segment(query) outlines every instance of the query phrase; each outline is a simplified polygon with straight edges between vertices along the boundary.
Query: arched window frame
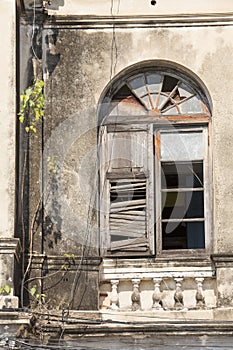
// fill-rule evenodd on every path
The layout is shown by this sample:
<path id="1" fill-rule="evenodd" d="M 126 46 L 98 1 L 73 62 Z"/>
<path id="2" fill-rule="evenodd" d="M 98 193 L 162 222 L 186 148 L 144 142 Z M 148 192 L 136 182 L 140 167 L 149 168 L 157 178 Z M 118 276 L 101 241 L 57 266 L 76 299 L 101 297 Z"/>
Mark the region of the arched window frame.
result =
<path id="1" fill-rule="evenodd" d="M 100 145 L 100 238 L 103 255 L 155 255 L 159 257 L 170 255 L 174 256 L 184 254 L 207 255 L 211 250 L 211 179 L 211 161 L 210 142 L 211 108 L 207 97 L 202 87 L 187 75 L 177 69 L 141 67 L 137 72 L 132 72 L 118 79 L 116 84 L 112 84 L 106 92 L 102 102 L 99 115 L 100 119 L 99 135 Z M 164 132 L 183 132 L 187 130 L 202 133 L 205 146 L 203 160 L 203 171 L 205 180 L 203 185 L 204 201 L 205 246 L 200 249 L 196 248 L 174 249 L 163 249 L 163 243 L 161 209 L 161 164 L 160 155 L 154 156 L 160 148 L 161 136 Z M 114 192 L 117 185 L 121 186 L 120 182 L 124 183 L 124 186 L 138 186 L 142 184 L 140 196 L 145 196 L 146 220 L 146 242 L 139 238 L 140 229 L 138 224 L 140 217 L 136 221 L 135 236 L 132 240 L 133 244 L 127 244 L 117 247 L 117 242 L 111 245 L 110 232 L 118 229 L 111 224 L 116 225 L 115 217 L 111 210 L 111 206 L 117 210 L 118 203 L 110 200 L 114 198 Z M 132 135 L 132 139 L 137 139 L 136 144 L 145 143 L 147 169 L 131 169 L 131 172 L 125 169 L 114 171 L 110 168 L 109 150 L 114 139 L 126 134 Z M 150 87 L 146 86 L 142 88 L 149 93 L 136 93 L 132 86 L 132 82 L 140 77 L 146 81 L 147 77 L 154 74 L 161 77 L 159 93 L 171 100 L 172 106 L 164 108 L 165 102 L 162 108 L 158 100 L 151 101 Z M 180 109 L 181 104 L 193 97 L 185 97 L 183 102 L 173 101 L 174 91 L 180 87 L 187 86 L 190 94 L 196 96 L 202 109 L 195 113 L 182 113 Z M 127 104 L 125 114 L 118 107 L 122 99 L 120 95 L 125 86 L 130 91 L 133 97 L 144 109 L 144 113 L 127 113 Z M 161 88 L 164 77 L 171 77 L 171 81 L 177 79 L 177 85 L 170 92 L 164 93 Z M 134 203 L 140 203 L 139 194 L 135 190 L 136 195 Z M 144 103 L 141 99 L 147 95 L 149 103 Z M 171 110 L 175 107 L 177 113 L 166 113 Z M 143 186 L 146 187 L 146 196 L 143 190 Z M 125 218 L 118 213 L 123 222 Z M 127 102 L 131 102 L 129 96 Z M 154 222 L 156 227 L 154 231 Z"/>

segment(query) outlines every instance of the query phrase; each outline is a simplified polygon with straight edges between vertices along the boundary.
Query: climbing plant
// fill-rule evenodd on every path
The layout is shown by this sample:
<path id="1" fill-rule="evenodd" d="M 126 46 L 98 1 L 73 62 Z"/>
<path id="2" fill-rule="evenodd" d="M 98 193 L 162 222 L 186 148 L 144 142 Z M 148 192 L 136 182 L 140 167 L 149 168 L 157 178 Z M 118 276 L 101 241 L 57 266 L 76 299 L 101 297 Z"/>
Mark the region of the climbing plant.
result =
<path id="1" fill-rule="evenodd" d="M 43 91 L 44 84 L 43 80 L 36 78 L 31 86 L 27 87 L 25 91 L 24 90 L 20 96 L 20 110 L 18 114 L 20 123 L 25 124 L 25 131 L 28 133 L 32 132 L 32 133 L 36 134 L 37 128 L 38 123 L 42 122 L 44 115 L 44 111 L 45 97 Z"/>
<path id="2" fill-rule="evenodd" d="M 4 286 L 0 288 L 0 295 L 9 295 L 11 292 L 12 291 L 10 286 L 7 284 L 4 285 Z"/>
<path id="3" fill-rule="evenodd" d="M 23 91 L 20 96 L 20 110 L 18 114 L 19 120 L 22 125 L 23 123 L 27 136 L 28 143 L 30 135 L 36 136 L 37 130 L 38 125 L 42 123 L 44 115 L 45 100 L 45 96 L 43 91 L 44 85 L 44 81 L 38 78 L 35 78 L 32 84 Z M 24 253 L 23 255 L 23 260 L 22 264 L 23 268 L 23 277 L 21 283 L 21 303 L 23 306 L 23 294 L 26 275 L 28 274 L 31 265 L 32 259 L 33 242 L 34 226 L 37 219 L 38 213 L 41 203 L 42 198 L 40 198 L 34 215 L 30 226 L 29 239 L 29 260 L 27 264 L 26 270 L 24 271 Z M 27 145 L 24 150 L 24 159 L 22 171 L 21 192 L 21 204 L 23 208 L 24 203 L 25 181 L 26 172 L 28 159 L 29 155 L 29 149 Z M 21 218 L 22 224 L 22 240 L 23 254 L 25 251 L 25 229 L 24 217 L 23 213 Z"/>

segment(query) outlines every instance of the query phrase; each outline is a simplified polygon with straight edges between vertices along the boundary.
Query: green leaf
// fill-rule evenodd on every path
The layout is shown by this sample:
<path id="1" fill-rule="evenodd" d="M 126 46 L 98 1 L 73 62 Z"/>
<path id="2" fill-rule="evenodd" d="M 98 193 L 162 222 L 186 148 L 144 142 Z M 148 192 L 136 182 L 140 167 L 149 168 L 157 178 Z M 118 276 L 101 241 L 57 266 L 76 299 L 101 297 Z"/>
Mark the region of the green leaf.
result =
<path id="1" fill-rule="evenodd" d="M 11 292 L 11 287 L 9 285 L 5 285 L 4 288 L 5 292 L 8 294 L 12 293 Z"/>
<path id="2" fill-rule="evenodd" d="M 7 284 L 4 285 L 4 286 L 0 288 L 0 294 L 9 295 L 11 292 L 11 287 Z"/>
<path id="3" fill-rule="evenodd" d="M 23 123 L 24 121 L 24 115 L 20 115 L 19 119 L 20 123 Z"/>
<path id="4" fill-rule="evenodd" d="M 25 92 L 25 94 L 29 99 L 29 97 L 32 93 L 33 91 L 32 87 L 28 87 Z"/>
<path id="5" fill-rule="evenodd" d="M 35 105 L 35 102 L 33 100 L 29 99 L 29 105 L 32 109 Z"/>
<path id="6" fill-rule="evenodd" d="M 21 103 L 19 115 L 19 120 L 21 123 L 25 122 L 25 117 L 28 121 L 27 122 L 28 125 L 25 128 L 26 133 L 29 133 L 31 130 L 35 135 L 37 131 L 37 123 L 43 122 L 44 110 L 45 97 L 43 93 L 44 81 L 36 78 L 31 86 L 28 87 L 20 96 L 20 101 Z"/>
<path id="7" fill-rule="evenodd" d="M 37 288 L 35 284 L 30 290 L 30 293 L 33 297 L 35 295 Z"/>

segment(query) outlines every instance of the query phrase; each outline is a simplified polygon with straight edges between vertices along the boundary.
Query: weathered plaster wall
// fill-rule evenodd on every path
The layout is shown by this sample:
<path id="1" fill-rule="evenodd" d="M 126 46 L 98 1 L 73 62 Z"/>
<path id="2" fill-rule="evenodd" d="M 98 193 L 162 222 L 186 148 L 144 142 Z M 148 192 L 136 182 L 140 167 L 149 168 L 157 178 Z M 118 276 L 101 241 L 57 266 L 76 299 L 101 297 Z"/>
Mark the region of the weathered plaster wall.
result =
<path id="1" fill-rule="evenodd" d="M 61 251 L 74 247 L 77 242 L 83 243 L 90 238 L 91 246 L 95 247 L 97 243 L 97 222 L 95 218 L 96 200 L 96 179 L 94 175 L 97 169 L 96 148 L 96 124 L 97 120 L 96 111 L 100 95 L 112 77 L 129 66 L 145 60 L 167 60 L 183 66 L 199 77 L 207 88 L 212 99 L 213 105 L 213 164 L 214 222 L 212 234 L 214 238 L 214 250 L 220 252 L 233 250 L 233 243 L 231 238 L 232 216 L 231 212 L 232 190 L 233 182 L 231 174 L 232 170 L 231 151 L 233 144 L 231 136 L 233 125 L 230 121 L 232 112 L 231 99 L 232 89 L 228 78 L 232 73 L 232 66 L 231 59 L 233 51 L 231 40 L 233 28 L 229 27 L 215 27 L 139 29 L 116 29 L 94 30 L 56 29 L 56 33 L 49 28 L 45 33 L 45 47 L 47 51 L 47 62 L 44 68 L 46 80 L 46 91 L 48 103 L 46 115 L 46 145 L 49 155 L 57 155 L 61 166 L 60 178 L 61 184 L 60 202 L 61 228 L 63 238 L 67 237 L 65 245 L 62 239 Z M 50 74 L 48 55 L 53 52 L 53 56 L 60 57 Z M 86 231 L 91 214 L 94 218 L 91 225 L 91 233 L 87 238 Z"/>
<path id="2" fill-rule="evenodd" d="M 37 54 L 43 63 L 43 77 L 45 82 L 46 109 L 44 122 L 38 138 L 31 142 L 29 180 L 28 185 L 29 191 L 26 205 L 29 210 L 29 226 L 39 199 L 43 193 L 44 207 L 34 239 L 34 247 L 35 258 L 32 265 L 32 277 L 38 277 L 42 274 L 45 278 L 40 288 L 54 303 L 55 308 L 59 303 L 65 306 L 72 296 L 74 307 L 98 309 L 98 259 L 93 259 L 99 254 L 98 219 L 98 201 L 97 116 L 98 104 L 105 88 L 116 75 L 132 65 L 146 61 L 157 64 L 162 60 L 172 62 L 182 67 L 202 81 L 210 97 L 213 108 L 212 139 L 211 146 L 213 150 L 213 208 L 213 226 L 210 234 L 213 244 L 214 252 L 221 253 L 232 252 L 233 246 L 231 229 L 233 222 L 231 205 L 233 190 L 232 133 L 233 125 L 231 121 L 232 109 L 232 88 L 231 83 L 233 46 L 232 42 L 233 26 L 231 22 L 217 23 L 217 16 L 222 12 L 224 21 L 229 20 L 232 8 L 231 1 L 210 0 L 193 2 L 166 0 L 158 0 L 155 6 L 151 6 L 151 1 L 131 0 L 122 1 L 118 0 L 83 1 L 53 0 L 47 9 L 49 14 L 57 17 L 48 17 L 42 30 L 42 45 L 39 31 L 33 31 L 30 23 L 21 25 L 21 89 L 30 84 L 33 76 L 31 41 Z M 75 254 L 75 258 L 65 275 L 62 268 L 66 262 L 65 254 Z M 217 273 L 220 290 L 224 288 L 225 274 Z M 184 14 L 190 21 L 187 26 L 179 22 Z M 215 296 L 211 285 L 210 291 L 212 305 Z M 206 24 L 210 13 L 215 22 Z M 197 16 L 192 24 L 190 18 L 202 13 L 204 17 Z M 120 21 L 130 19 L 130 26 Z M 111 23 L 113 14 L 116 19 L 115 26 Z M 25 3 L 31 8 L 33 2 L 29 0 Z M 143 16 L 150 18 L 147 23 Z M 87 260 L 83 261 L 83 255 Z"/>
<path id="3" fill-rule="evenodd" d="M 19 240 L 14 238 L 15 228 L 15 147 L 15 127 L 16 105 L 15 75 L 16 70 L 15 66 L 16 62 L 15 58 L 16 46 L 16 33 L 15 0 L 4 0 L 0 2 L 0 40 L 1 44 L 0 67 L 0 83 L 1 87 L 0 110 L 0 147 L 1 151 L 0 174 L 0 288 L 7 284 L 11 289 L 11 295 L 15 294 L 15 289 L 17 282 L 14 286 L 14 275 L 16 266 L 19 261 Z M 1 297 L 1 303 L 0 308 L 6 305 L 3 297 Z M 14 303 L 13 307 L 17 307 L 18 303 L 18 299 L 14 297 Z M 12 300 L 9 297 L 9 306 Z"/>
<path id="4" fill-rule="evenodd" d="M 232 7 L 231 0 L 226 0 L 222 1 L 216 0 L 207 0 L 203 1 L 199 0 L 194 2 L 188 2 L 184 0 L 180 0 L 175 2 L 172 0 L 157 0 L 156 5 L 152 6 L 150 0 L 126 0 L 122 1 L 118 0 L 113 1 L 107 0 L 98 0 L 100 1 L 88 0 L 82 1 L 54 0 L 48 8 L 50 14 L 69 15 L 110 15 L 112 11 L 116 15 L 159 15 L 201 13 L 222 12 L 222 10 L 230 12 L 232 11 Z"/>
<path id="5" fill-rule="evenodd" d="M 1 28 L 0 33 L 1 50 L 0 61 L 0 77 L 1 91 L 0 114 L 0 125 L 1 133 L 0 142 L 1 154 L 0 177 L 0 237 L 7 237 L 9 238 L 14 236 L 14 221 L 15 169 L 15 42 L 15 1 L 11 0 L 3 0 L 0 4 L 0 23 Z"/>

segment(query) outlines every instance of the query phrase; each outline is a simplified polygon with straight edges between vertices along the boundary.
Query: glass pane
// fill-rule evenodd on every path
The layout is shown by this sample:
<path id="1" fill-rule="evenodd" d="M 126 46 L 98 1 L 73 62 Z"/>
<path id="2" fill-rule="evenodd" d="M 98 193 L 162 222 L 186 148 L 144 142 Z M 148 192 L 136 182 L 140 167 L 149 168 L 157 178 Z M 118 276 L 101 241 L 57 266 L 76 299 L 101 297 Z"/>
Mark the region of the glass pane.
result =
<path id="1" fill-rule="evenodd" d="M 148 74 L 146 75 L 147 81 L 147 82 L 149 89 L 150 93 L 152 93 L 159 92 L 161 81 L 161 75 L 155 74 Z"/>
<path id="2" fill-rule="evenodd" d="M 162 250 L 187 249 L 205 249 L 204 226 L 204 222 L 179 222 L 181 223 L 174 222 L 162 223 Z"/>
<path id="3" fill-rule="evenodd" d="M 145 79 L 144 75 L 141 75 L 134 79 L 128 81 L 129 85 L 130 86 L 133 91 L 134 89 L 135 94 L 140 97 L 141 96 L 147 94 L 146 83 L 145 84 Z"/>
<path id="4" fill-rule="evenodd" d="M 178 89 L 180 97 L 180 99 L 188 98 L 189 97 L 193 95 L 194 93 L 192 89 L 191 89 L 186 85 L 182 83 L 183 84 L 180 84 Z"/>
<path id="5" fill-rule="evenodd" d="M 151 94 L 152 103 L 153 105 L 153 109 L 157 108 L 156 107 L 156 103 L 158 98 L 158 94 Z"/>
<path id="6" fill-rule="evenodd" d="M 189 191 L 185 192 L 162 192 L 162 219 L 181 219 L 200 218 L 204 218 L 204 192 L 202 191 L 192 192 L 194 191 Z"/>
<path id="7" fill-rule="evenodd" d="M 178 114 L 178 110 L 177 107 L 173 107 L 169 109 L 166 111 L 162 113 L 165 115 L 174 115 Z"/>
<path id="8" fill-rule="evenodd" d="M 204 148 L 203 135 L 201 131 L 193 132 L 188 132 L 179 131 L 175 132 L 169 132 L 161 133 L 161 160 L 187 160 L 202 159 L 204 155 Z"/>
<path id="9" fill-rule="evenodd" d="M 163 94 L 160 94 L 159 103 L 158 109 L 159 109 L 160 111 L 163 106 L 164 102 L 168 100 L 168 96 Z"/>
<path id="10" fill-rule="evenodd" d="M 161 164 L 161 183 L 162 189 L 181 188 L 192 188 L 203 187 L 203 161 L 199 162 L 171 162 L 167 163 L 163 162 Z"/>
<path id="11" fill-rule="evenodd" d="M 202 113 L 203 111 L 201 103 L 199 99 L 195 96 L 185 101 L 180 103 L 179 106 L 182 114 Z"/>
<path id="12" fill-rule="evenodd" d="M 148 95 L 147 95 L 143 97 L 142 98 L 142 99 L 145 104 L 147 109 L 149 110 L 153 109 L 151 107 L 150 101 Z"/>

